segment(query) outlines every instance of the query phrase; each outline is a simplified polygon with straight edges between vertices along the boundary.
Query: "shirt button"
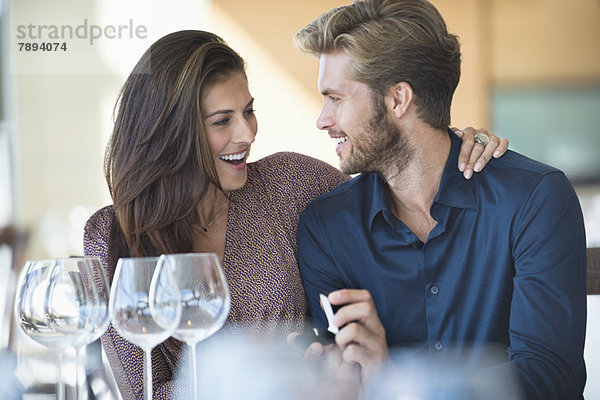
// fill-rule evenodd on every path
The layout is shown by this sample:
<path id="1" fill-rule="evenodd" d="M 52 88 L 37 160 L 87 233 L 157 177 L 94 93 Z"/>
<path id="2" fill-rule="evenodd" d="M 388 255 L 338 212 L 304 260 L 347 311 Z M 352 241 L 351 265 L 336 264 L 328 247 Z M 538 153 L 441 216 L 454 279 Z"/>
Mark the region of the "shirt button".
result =
<path id="1" fill-rule="evenodd" d="M 443 345 L 441 341 L 439 341 L 439 340 L 435 342 L 434 346 L 435 350 L 440 351 L 443 349 Z"/>
<path id="2" fill-rule="evenodd" d="M 413 245 L 412 243 L 412 248 L 415 249 L 420 249 L 421 247 L 421 243 L 414 243 Z"/>
<path id="3" fill-rule="evenodd" d="M 439 292 L 439 287 L 437 285 L 433 285 L 432 287 L 431 285 L 430 291 L 433 295 L 437 295 Z"/>

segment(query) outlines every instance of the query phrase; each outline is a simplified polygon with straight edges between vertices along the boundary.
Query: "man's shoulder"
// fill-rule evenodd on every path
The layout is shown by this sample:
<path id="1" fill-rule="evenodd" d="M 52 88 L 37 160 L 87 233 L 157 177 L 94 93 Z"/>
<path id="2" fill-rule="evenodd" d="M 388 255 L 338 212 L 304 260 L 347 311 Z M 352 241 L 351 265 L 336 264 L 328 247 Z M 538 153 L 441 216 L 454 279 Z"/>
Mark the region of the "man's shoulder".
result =
<path id="1" fill-rule="evenodd" d="M 567 176 L 559 169 L 535 160 L 513 151 L 509 151 L 502 158 L 492 160 L 481 173 L 475 174 L 473 181 L 475 193 L 481 206 L 501 207 L 506 212 L 511 212 L 519 214 L 525 211 L 527 204 L 546 204 L 553 201 L 552 198 L 571 199 L 576 199 L 576 195 L 573 187 Z M 498 202 L 492 200 L 502 198 L 502 201 Z"/>
<path id="2" fill-rule="evenodd" d="M 487 181 L 497 188 L 504 187 L 511 193 L 522 192 L 524 195 L 535 188 L 541 181 L 550 181 L 554 183 L 549 186 L 556 186 L 558 190 L 565 185 L 570 186 L 568 179 L 562 171 L 554 167 L 528 157 L 514 151 L 509 150 L 501 158 L 492 160 L 485 168 L 482 172 L 476 175 L 479 182 L 483 182 Z"/>
<path id="3" fill-rule="evenodd" d="M 522 173 L 541 176 L 551 173 L 562 172 L 556 168 L 533 159 L 512 150 L 508 150 L 501 158 L 495 159 L 491 166 L 494 168 L 504 169 L 518 173 L 519 171 Z"/>
<path id="4" fill-rule="evenodd" d="M 307 211 L 322 210 L 326 212 L 333 208 L 338 209 L 343 208 L 348 209 L 354 206 L 358 206 L 364 202 L 370 200 L 375 179 L 378 179 L 377 175 L 372 173 L 361 174 L 344 182 L 332 190 L 319 196 L 308 205 Z"/>

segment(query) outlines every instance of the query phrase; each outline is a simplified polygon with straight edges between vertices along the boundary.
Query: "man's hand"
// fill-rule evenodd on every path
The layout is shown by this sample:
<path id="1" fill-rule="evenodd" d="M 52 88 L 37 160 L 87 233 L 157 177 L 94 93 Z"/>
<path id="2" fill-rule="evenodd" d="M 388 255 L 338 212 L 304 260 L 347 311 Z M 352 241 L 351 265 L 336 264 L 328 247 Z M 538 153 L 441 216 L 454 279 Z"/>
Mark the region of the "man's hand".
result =
<path id="1" fill-rule="evenodd" d="M 313 342 L 304 350 L 303 362 L 320 371 L 321 380 L 326 383 L 318 390 L 323 397 L 318 398 L 337 400 L 355 400 L 359 398 L 361 386 L 361 376 L 359 364 L 349 364 L 345 362 L 342 357 L 342 353 L 335 343 L 324 345 L 318 342 Z M 304 349 L 306 344 L 305 340 L 299 338 L 301 334 L 297 332 L 292 332 L 287 337 L 287 342 L 294 347 L 298 349 Z"/>
<path id="2" fill-rule="evenodd" d="M 348 364 L 360 364 L 363 381 L 379 371 L 383 367 L 387 367 L 390 363 L 384 328 L 381 323 L 370 294 L 367 290 L 349 289 L 342 289 L 330 293 L 328 298 L 332 305 L 341 306 L 335 314 L 334 324 L 340 328 L 340 332 L 335 336 L 336 343 L 341 351 L 343 361 Z"/>

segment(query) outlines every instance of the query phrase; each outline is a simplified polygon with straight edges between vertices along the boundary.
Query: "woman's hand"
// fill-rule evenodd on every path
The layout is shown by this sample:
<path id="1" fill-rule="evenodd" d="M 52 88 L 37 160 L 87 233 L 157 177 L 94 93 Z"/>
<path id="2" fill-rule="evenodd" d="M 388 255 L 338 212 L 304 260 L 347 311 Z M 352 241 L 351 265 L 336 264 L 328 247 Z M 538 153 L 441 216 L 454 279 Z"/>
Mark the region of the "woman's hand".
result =
<path id="1" fill-rule="evenodd" d="M 458 160 L 458 167 L 466 179 L 470 179 L 474 172 L 480 172 L 492 157 L 497 158 L 501 157 L 508 150 L 508 140 L 504 138 L 500 138 L 490 133 L 485 129 L 475 129 L 471 127 L 467 127 L 461 130 L 453 127 L 449 128 L 459 137 L 463 140 Z M 479 133 L 486 134 L 489 138 L 489 143 L 485 146 L 475 141 L 475 135 Z"/>

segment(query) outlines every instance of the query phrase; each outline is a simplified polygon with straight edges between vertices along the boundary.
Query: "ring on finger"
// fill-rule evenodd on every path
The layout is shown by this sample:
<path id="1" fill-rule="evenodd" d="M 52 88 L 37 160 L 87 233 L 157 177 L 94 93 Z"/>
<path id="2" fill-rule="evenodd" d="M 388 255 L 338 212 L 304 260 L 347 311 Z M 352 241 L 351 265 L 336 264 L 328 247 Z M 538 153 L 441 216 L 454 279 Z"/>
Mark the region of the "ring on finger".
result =
<path id="1" fill-rule="evenodd" d="M 485 147 L 489 142 L 489 136 L 484 133 L 477 133 L 474 137 L 475 144 L 476 143 L 478 143 L 484 146 Z"/>

